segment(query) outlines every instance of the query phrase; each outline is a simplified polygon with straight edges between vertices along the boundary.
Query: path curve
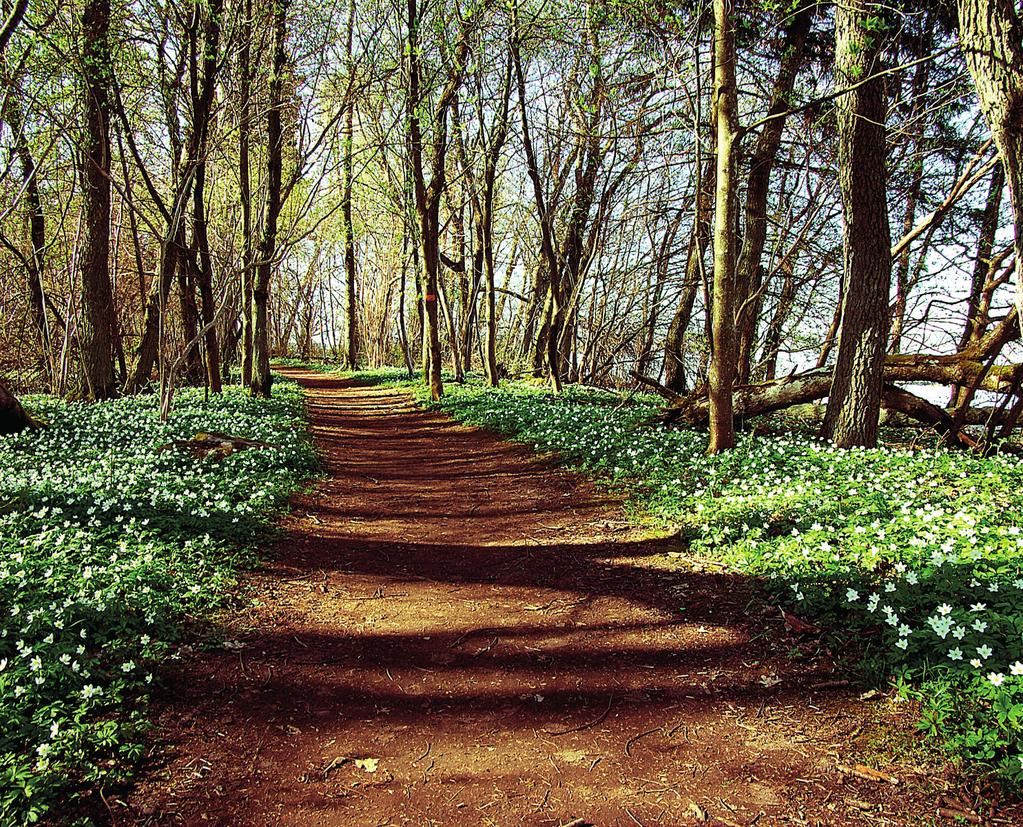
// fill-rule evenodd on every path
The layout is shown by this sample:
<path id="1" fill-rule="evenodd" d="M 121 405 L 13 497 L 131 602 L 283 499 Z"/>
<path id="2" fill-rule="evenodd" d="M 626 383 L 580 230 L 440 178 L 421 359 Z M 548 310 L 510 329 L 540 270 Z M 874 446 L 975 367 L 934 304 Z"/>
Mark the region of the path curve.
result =
<path id="1" fill-rule="evenodd" d="M 841 750 L 864 729 L 861 705 L 844 690 L 818 686 L 834 680 L 826 656 L 794 663 L 778 651 L 792 648 L 779 623 L 758 613 L 743 582 L 718 574 L 678 570 L 671 539 L 645 536 L 629 526 L 618 501 L 525 448 L 413 406 L 400 391 L 289 369 L 308 394 L 311 427 L 327 476 L 298 498 L 266 565 L 248 581 L 260 603 L 231 618 L 231 633 L 244 648 L 195 654 L 174 676 L 158 725 L 165 765 L 153 770 L 133 798 L 134 824 L 293 825 L 297 827 L 372 825 L 678 825 L 699 822 L 701 813 L 717 824 L 920 824 L 932 804 L 908 789 L 845 778 L 834 769 Z"/>

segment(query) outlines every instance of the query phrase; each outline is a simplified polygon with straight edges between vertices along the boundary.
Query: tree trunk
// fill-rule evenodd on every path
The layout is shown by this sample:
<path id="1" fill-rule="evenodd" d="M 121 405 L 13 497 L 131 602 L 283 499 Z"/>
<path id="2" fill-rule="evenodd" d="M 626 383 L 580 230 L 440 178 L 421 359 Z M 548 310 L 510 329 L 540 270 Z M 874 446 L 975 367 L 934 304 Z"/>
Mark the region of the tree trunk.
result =
<path id="1" fill-rule="evenodd" d="M 27 413 L 17 398 L 3 380 L 0 380 L 0 436 L 15 434 L 28 429 L 33 429 L 41 427 L 40 423 Z"/>
<path id="2" fill-rule="evenodd" d="M 551 327 L 556 313 L 557 298 L 553 295 L 559 280 L 559 261 L 554 246 L 552 222 L 542 180 L 540 175 L 527 114 L 527 86 L 521 58 L 520 40 L 521 36 L 518 14 L 518 1 L 512 2 L 512 53 L 522 138 L 528 176 L 532 185 L 535 206 L 541 234 L 541 248 L 542 262 L 538 265 L 536 290 L 534 296 L 536 303 L 543 302 L 542 318 L 533 353 L 533 373 L 539 375 L 544 359 L 548 357 L 552 335 Z M 560 390 L 556 364 L 551 371 L 551 380 L 556 392 Z"/>
<path id="3" fill-rule="evenodd" d="M 254 310 L 252 288 L 254 277 L 252 215 L 249 154 L 251 125 L 250 120 L 250 45 L 252 37 L 252 0 L 245 0 L 239 56 L 239 86 L 240 104 L 239 127 L 239 193 L 242 216 L 242 257 L 240 298 L 241 306 L 241 384 L 245 389 L 251 386 L 253 367 L 253 344 L 252 327 Z"/>
<path id="4" fill-rule="evenodd" d="M 982 218 L 967 305 L 966 321 L 959 345 L 960 351 L 984 335 L 988 322 L 984 298 L 987 285 L 995 276 L 992 255 L 999 222 L 999 216 L 1005 184 L 1004 168 L 998 162 L 992 172 Z M 970 394 L 968 388 L 954 387 L 949 406 L 960 407 Z"/>
<path id="5" fill-rule="evenodd" d="M 201 382 L 203 370 L 199 349 L 199 311 L 196 299 L 196 279 L 194 273 L 198 269 L 194 262 L 194 251 L 187 248 L 184 225 L 181 225 L 179 244 L 184 253 L 179 259 L 177 280 L 179 304 L 181 310 L 184 352 L 182 373 L 188 384 L 195 385 Z"/>
<path id="6" fill-rule="evenodd" d="M 202 339 L 204 343 L 206 376 L 210 392 L 219 394 L 222 390 L 222 379 L 220 369 L 220 348 L 216 326 L 216 309 L 213 288 L 213 270 L 208 235 L 204 197 L 206 164 L 202 162 L 197 169 L 194 192 L 193 243 L 197 260 L 196 276 L 201 302 Z"/>
<path id="7" fill-rule="evenodd" d="M 982 340 L 961 353 L 946 355 L 918 354 L 891 354 L 884 359 L 881 385 L 901 383 L 930 383 L 967 385 L 998 393 L 1011 392 L 1023 375 L 1023 364 L 992 364 L 1006 343 L 1019 337 L 1019 329 L 1014 313 Z M 735 392 L 735 413 L 738 418 L 760 415 L 820 399 L 829 394 L 834 382 L 835 368 L 818 368 L 773 382 L 737 388 Z M 707 425 L 709 420 L 709 404 L 705 388 L 682 398 L 663 388 L 673 402 L 659 418 L 666 422 L 682 421 L 695 426 Z"/>
<path id="8" fill-rule="evenodd" d="M 793 261 L 787 260 L 782 263 L 784 277 L 781 291 L 775 311 L 767 330 L 763 360 L 763 374 L 765 381 L 772 381 L 776 378 L 778 361 L 783 335 L 784 327 L 787 322 L 792 310 L 796 294 L 796 288 Z"/>
<path id="9" fill-rule="evenodd" d="M 432 398 L 437 401 L 443 394 L 442 366 L 438 306 L 438 279 L 440 266 L 439 247 L 439 205 L 443 187 L 444 161 L 433 167 L 434 176 L 428 188 L 425 180 L 422 131 L 419 112 L 422 101 L 422 71 L 419 54 L 419 32 L 420 20 L 417 0 L 407 0 L 407 19 L 409 46 L 408 55 L 408 117 L 415 203 L 419 220 L 422 250 L 422 281 L 425 316 L 424 341 L 424 367 Z"/>
<path id="10" fill-rule="evenodd" d="M 344 248 L 346 299 L 346 367 L 353 371 L 358 368 L 359 358 L 358 317 L 354 231 L 352 211 L 354 114 L 355 103 L 353 78 L 354 68 L 352 53 L 356 7 L 356 0 L 350 0 L 345 49 L 346 64 L 350 79 L 345 111 L 342 208 L 342 217 L 344 228 Z"/>
<path id="11" fill-rule="evenodd" d="M 270 368 L 270 347 L 267 315 L 270 285 L 276 258 L 278 222 L 282 206 L 283 132 L 282 120 L 284 77 L 286 66 L 286 48 L 288 0 L 277 0 L 274 6 L 273 26 L 272 67 L 268 85 L 267 138 L 267 198 L 263 232 L 253 292 L 252 328 L 253 342 L 253 372 L 251 391 L 255 396 L 268 397 L 272 394 L 272 376 Z"/>
<path id="12" fill-rule="evenodd" d="M 420 53 L 420 36 L 421 14 L 417 0 L 407 0 L 408 51 L 408 73 L 407 120 L 415 206 L 419 218 L 421 237 L 424 298 L 426 321 L 426 370 L 433 400 L 439 399 L 443 393 L 441 351 L 437 301 L 440 264 L 439 238 L 440 234 L 439 210 L 446 183 L 446 158 L 448 146 L 447 121 L 449 110 L 463 79 L 470 48 L 469 34 L 489 4 L 484 2 L 462 22 L 457 41 L 453 47 L 446 82 L 436 99 L 432 113 L 434 132 L 432 143 L 431 176 L 427 186 L 424 170 L 424 144 L 420 111 L 424 101 L 422 86 L 423 76 Z"/>
<path id="13" fill-rule="evenodd" d="M 715 71 L 714 102 L 717 123 L 713 284 L 712 307 L 712 357 L 709 372 L 708 390 L 710 431 L 708 452 L 714 454 L 733 448 L 735 444 L 733 412 L 733 388 L 735 376 L 735 324 L 734 307 L 736 248 L 735 232 L 736 202 L 734 180 L 735 143 L 737 135 L 737 93 L 735 77 L 735 32 L 734 9 L 730 0 L 714 0 Z"/>
<path id="14" fill-rule="evenodd" d="M 882 368 L 890 327 L 889 296 L 891 273 L 891 245 L 886 196 L 886 130 L 887 103 L 883 78 L 877 78 L 837 98 L 839 178 L 844 212 L 844 286 L 837 361 L 822 433 L 839 447 L 875 446 L 881 402 Z M 836 7 L 836 84 L 840 87 L 852 85 L 878 71 L 880 64 L 878 34 L 868 31 L 868 20 L 882 12 L 871 0 L 852 0 Z"/>
<path id="15" fill-rule="evenodd" d="M 182 219 L 179 209 L 167 226 L 165 238 L 161 242 L 160 258 L 156 283 L 147 301 L 141 336 L 126 388 L 129 393 L 138 393 L 144 390 L 151 380 L 153 367 L 157 361 L 163 337 L 162 332 L 168 303 L 181 251 L 178 228 Z"/>
<path id="16" fill-rule="evenodd" d="M 670 323 L 665 342 L 665 383 L 668 388 L 682 394 L 688 388 L 685 367 L 685 336 L 688 330 L 696 297 L 703 282 L 703 272 L 706 250 L 709 245 L 716 175 L 715 171 L 716 157 L 712 154 L 707 159 L 698 182 L 694 213 L 694 224 L 687 254 L 683 288 L 679 303 Z"/>
<path id="17" fill-rule="evenodd" d="M 806 40 L 816 8 L 813 4 L 801 4 L 794 13 L 780 45 L 781 61 L 775 81 L 767 114 L 775 117 L 764 125 L 751 154 L 744 209 L 744 236 L 738 256 L 736 277 L 737 383 L 746 384 L 749 380 L 758 323 L 763 303 L 763 273 L 762 258 L 767 236 L 767 206 L 771 177 L 786 121 L 785 113 L 791 105 L 790 99 L 796 76 L 804 61 Z"/>
<path id="18" fill-rule="evenodd" d="M 87 0 L 82 19 L 82 63 L 85 120 L 80 171 L 83 190 L 83 210 L 85 217 L 85 229 L 80 262 L 84 309 L 83 358 L 89 395 L 96 400 L 112 398 L 116 392 L 113 362 L 115 311 L 109 264 L 111 209 L 110 186 L 111 155 L 110 148 L 110 94 L 113 68 L 109 36 L 110 0 Z"/>
<path id="19" fill-rule="evenodd" d="M 49 316 L 43 283 L 46 243 L 46 224 L 35 163 L 24 129 L 20 101 L 14 101 L 9 116 L 10 126 L 17 154 L 20 160 L 26 201 L 29 233 L 30 251 L 26 258 L 26 276 L 33 321 L 40 345 L 40 364 L 51 385 L 55 377 L 53 365 L 51 320 Z"/>
<path id="20" fill-rule="evenodd" d="M 1012 0 L 958 0 L 959 35 L 968 68 L 976 86 L 981 107 L 1000 155 L 1009 187 L 1014 220 L 1014 244 L 1017 269 L 1023 261 L 1023 24 L 1017 3 Z M 1023 311 L 1023 278 L 1017 278 L 1016 303 L 1017 311 Z"/>

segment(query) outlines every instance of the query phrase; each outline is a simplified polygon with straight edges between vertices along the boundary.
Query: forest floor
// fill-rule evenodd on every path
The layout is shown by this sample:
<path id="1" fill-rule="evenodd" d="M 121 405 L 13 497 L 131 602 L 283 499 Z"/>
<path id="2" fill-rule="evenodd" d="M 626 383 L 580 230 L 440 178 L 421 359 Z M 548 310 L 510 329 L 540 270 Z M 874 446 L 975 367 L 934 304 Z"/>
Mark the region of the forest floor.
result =
<path id="1" fill-rule="evenodd" d="M 742 579 L 686 565 L 676 538 L 652 535 L 626 518 L 620 500 L 528 449 L 414 406 L 402 392 L 299 370 L 286 370 L 308 393 L 311 427 L 326 475 L 293 502 L 294 510 L 266 555 L 266 565 L 247 580 L 255 603 L 228 618 L 225 647 L 189 654 L 172 673 L 156 725 L 155 765 L 131 798 L 132 824 L 315 825 L 811 825 L 915 825 L 937 823 L 934 773 L 915 753 L 911 711 L 889 700 L 863 700 L 812 638 L 798 639 Z M 879 758 L 896 783 L 847 770 Z"/>

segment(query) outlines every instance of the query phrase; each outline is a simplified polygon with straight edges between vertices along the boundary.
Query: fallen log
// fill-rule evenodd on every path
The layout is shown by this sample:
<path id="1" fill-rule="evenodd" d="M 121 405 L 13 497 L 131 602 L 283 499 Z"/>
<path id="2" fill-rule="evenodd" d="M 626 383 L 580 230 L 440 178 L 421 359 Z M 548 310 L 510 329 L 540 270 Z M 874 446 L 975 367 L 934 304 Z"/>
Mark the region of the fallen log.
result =
<path id="1" fill-rule="evenodd" d="M 733 405 L 735 418 L 742 419 L 769 413 L 796 405 L 816 401 L 827 395 L 831 387 L 832 369 L 822 368 L 769 383 L 737 387 L 734 392 Z M 696 426 L 707 426 L 709 415 L 709 406 L 705 387 L 699 387 L 686 397 L 679 398 L 654 419 L 669 424 L 680 422 Z"/>
<path id="2" fill-rule="evenodd" d="M 958 426 L 952 415 L 943 409 L 905 390 L 892 385 L 884 385 L 882 392 L 882 404 L 888 409 L 897 411 L 935 428 L 945 439 L 948 445 L 977 450 L 982 448 L 980 442 L 970 436 Z"/>
<path id="3" fill-rule="evenodd" d="M 962 384 L 969 385 L 979 380 L 979 388 L 999 392 L 1011 392 L 1018 378 L 1023 378 L 1023 364 L 993 366 L 985 377 L 983 364 L 979 362 L 938 362 L 942 357 L 919 357 L 916 362 L 901 356 L 887 359 L 884 368 L 884 380 L 887 386 L 897 383 L 932 382 L 945 385 Z M 737 387 L 734 392 L 734 409 L 736 418 L 741 419 L 770 413 L 797 405 L 818 401 L 829 394 L 834 370 L 826 366 L 769 383 Z M 698 389 L 688 396 L 676 400 L 656 419 L 666 423 L 682 422 L 698 426 L 706 425 L 708 420 L 708 403 L 704 389 Z M 935 416 L 934 411 L 926 411 L 929 423 Z M 926 412 L 915 405 L 911 405 L 913 411 Z M 919 418 L 914 413 L 903 411 L 914 418 Z M 892 405 L 897 411 L 901 402 Z"/>

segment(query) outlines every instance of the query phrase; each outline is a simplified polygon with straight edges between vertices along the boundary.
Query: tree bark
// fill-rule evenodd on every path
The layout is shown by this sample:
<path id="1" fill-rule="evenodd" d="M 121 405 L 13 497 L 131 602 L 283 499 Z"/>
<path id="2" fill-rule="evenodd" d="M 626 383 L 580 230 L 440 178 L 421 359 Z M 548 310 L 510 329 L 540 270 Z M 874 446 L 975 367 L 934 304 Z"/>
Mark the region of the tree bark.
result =
<path id="1" fill-rule="evenodd" d="M 188 384 L 198 384 L 201 380 L 203 370 L 199 349 L 199 310 L 196 298 L 196 283 L 195 272 L 198 268 L 194 263 L 194 251 L 187 247 L 184 224 L 180 228 L 179 245 L 184 252 L 179 258 L 177 280 L 179 305 L 181 310 L 183 345 L 182 374 Z"/>
<path id="2" fill-rule="evenodd" d="M 89 395 L 96 400 L 112 398 L 116 392 L 113 361 L 115 315 L 113 293 L 109 269 L 111 207 L 110 186 L 111 155 L 110 148 L 110 96 L 113 68 L 109 34 L 110 0 L 88 0 L 82 18 L 82 63 L 85 123 L 80 165 L 85 221 L 85 229 L 80 264 L 84 311 L 83 358 Z"/>
<path id="3" fill-rule="evenodd" d="M 945 361 L 942 356 L 898 354 L 887 358 L 883 373 L 883 383 L 897 383 L 939 382 L 944 384 L 963 383 L 980 379 L 979 385 L 986 390 L 1005 392 L 1013 387 L 1016 379 L 1023 375 L 1023 365 L 998 365 L 984 377 L 985 364 L 968 359 Z M 734 411 L 737 419 L 766 414 L 794 406 L 818 400 L 828 395 L 834 379 L 834 368 L 828 367 L 810 371 L 773 382 L 736 388 L 734 396 Z M 706 426 L 709 421 L 709 406 L 705 390 L 685 397 L 671 396 L 672 403 L 658 418 L 667 423 L 682 422 L 695 426 Z"/>
<path id="4" fill-rule="evenodd" d="M 433 129 L 430 184 L 425 179 L 424 141 L 421 111 L 424 98 L 420 35 L 422 13 L 417 0 L 407 0 L 408 59 L 407 119 L 415 205 L 420 224 L 426 330 L 425 335 L 425 365 L 432 398 L 437 401 L 443 394 L 442 369 L 438 305 L 439 280 L 441 266 L 439 244 L 440 231 L 439 210 L 446 183 L 446 161 L 448 145 L 447 122 L 450 108 L 463 79 L 470 50 L 469 35 L 489 6 L 489 0 L 485 0 L 462 22 L 457 40 L 453 47 L 445 84 L 438 95 L 432 111 Z"/>
<path id="5" fill-rule="evenodd" d="M 239 149 L 239 197 L 242 215 L 242 264 L 240 277 L 241 327 L 241 384 L 244 389 L 251 386 L 253 366 L 253 338 L 252 333 L 253 311 L 252 287 L 254 279 L 253 240 L 249 150 L 250 146 L 251 117 L 250 88 L 251 77 L 250 56 L 250 45 L 252 37 L 252 0 L 245 0 L 239 56 L 239 88 L 240 104 L 238 145 Z"/>
<path id="6" fill-rule="evenodd" d="M 352 212 L 354 115 L 355 104 L 354 89 L 354 64 L 352 55 L 356 7 L 356 0 L 350 0 L 345 49 L 346 64 L 349 75 L 349 85 L 345 109 L 342 209 L 342 217 L 344 229 L 344 252 L 346 295 L 346 367 L 350 370 L 357 370 L 359 362 L 358 313 L 353 216 Z"/>
<path id="7" fill-rule="evenodd" d="M 544 302 L 533 358 L 533 370 L 535 375 L 541 375 L 543 362 L 548 354 L 547 343 L 551 337 L 551 323 L 556 309 L 551 306 L 557 302 L 552 295 L 559 280 L 560 265 L 554 245 L 552 221 L 539 169 L 527 114 L 527 87 L 521 56 L 521 35 L 518 14 L 518 1 L 512 3 L 512 54 L 515 76 L 522 138 L 528 176 L 532 185 L 534 200 L 541 236 L 541 262 L 538 266 L 534 299 L 537 303 Z M 551 372 L 552 386 L 556 392 L 561 391 L 556 366 Z"/>
<path id="8" fill-rule="evenodd" d="M 735 34 L 734 9 L 730 0 L 714 0 L 715 34 L 715 68 L 714 101 L 717 123 L 713 289 L 711 314 L 713 348 L 708 382 L 709 418 L 710 431 L 708 453 L 718 453 L 735 447 L 735 435 L 733 413 L 733 388 L 735 376 L 735 322 L 734 307 L 736 248 L 735 232 L 736 203 L 734 178 L 735 146 L 737 135 L 737 93 L 735 77 Z"/>
<path id="9" fill-rule="evenodd" d="M 34 429 L 42 427 L 40 423 L 31 416 L 23 407 L 20 402 L 4 381 L 0 379 L 0 436 L 4 436 L 19 433 L 28 429 Z"/>
<path id="10" fill-rule="evenodd" d="M 9 102 L 7 117 L 15 150 L 20 162 L 27 210 L 27 218 L 30 249 L 28 255 L 22 257 L 26 270 L 26 279 L 33 323 L 36 330 L 40 351 L 39 364 L 51 385 L 55 377 L 52 348 L 52 329 L 43 282 L 46 242 L 46 222 L 39 185 L 36 165 L 25 131 L 24 117 L 19 98 Z M 19 97 L 20 89 L 15 87 L 14 95 Z M 60 324 L 64 321 L 58 317 L 54 320 Z"/>
<path id="11" fill-rule="evenodd" d="M 794 270 L 794 264 L 791 260 L 787 260 L 782 263 L 782 268 L 784 275 L 782 286 L 777 305 L 767 330 L 764 348 L 763 365 L 763 376 L 766 381 L 772 381 L 776 378 L 777 370 L 777 364 L 783 339 L 784 326 L 787 322 L 792 310 L 796 294 L 796 286 Z"/>
<path id="12" fill-rule="evenodd" d="M 193 227 L 192 232 L 195 278 L 201 300 L 201 337 L 204 343 L 205 369 L 208 389 L 215 394 L 222 391 L 220 364 L 221 353 L 216 324 L 216 309 L 213 288 L 213 267 L 209 241 L 205 196 L 209 134 L 213 118 L 213 91 L 220 58 L 221 17 L 224 0 L 210 0 L 205 10 L 201 45 L 201 62 L 202 80 L 200 85 L 198 53 L 200 49 L 198 42 L 191 60 L 191 76 L 192 112 L 203 121 L 193 126 L 198 132 L 195 183 L 193 191 Z"/>
<path id="13" fill-rule="evenodd" d="M 415 203 L 420 225 L 420 238 L 422 249 L 422 281 L 425 316 L 424 341 L 424 366 L 432 397 L 436 402 L 443 394 L 443 388 L 438 306 L 438 281 L 440 265 L 439 250 L 439 205 L 443 187 L 444 161 L 433 167 L 434 176 L 428 188 L 425 180 L 422 125 L 419 114 L 422 98 L 422 70 L 420 60 L 420 16 L 417 0 L 408 0 L 407 7 L 408 43 L 408 118 Z"/>
<path id="14" fill-rule="evenodd" d="M 1016 262 L 1023 262 L 1023 23 L 1017 3 L 1012 0 L 958 0 L 959 35 L 967 66 L 974 81 L 982 110 L 1001 158 L 1009 188 L 1014 219 L 1014 245 Z M 1023 311 L 1023 278 L 1017 278 L 1016 305 L 1018 311 Z"/>
<path id="15" fill-rule="evenodd" d="M 891 245 L 886 196 L 886 130 L 887 103 L 883 78 L 876 78 L 837 98 L 839 178 L 842 194 L 844 221 L 844 286 L 837 361 L 822 433 L 840 447 L 875 446 L 881 402 L 882 369 L 890 325 L 889 296 L 891 273 Z M 878 71 L 880 64 L 879 34 L 868 31 L 868 21 L 882 11 L 872 0 L 851 0 L 836 7 L 836 83 L 839 87 L 850 86 Z"/>
<path id="16" fill-rule="evenodd" d="M 193 245 L 196 257 L 196 274 L 201 304 L 202 339 L 204 343 L 206 378 L 210 392 L 218 394 L 222 392 L 222 379 L 220 369 L 220 347 L 216 324 L 216 308 L 213 287 L 213 268 L 208 236 L 207 221 L 204 199 L 205 183 L 205 162 L 197 169 L 196 182 L 193 194 L 194 205 L 193 226 Z"/>
<path id="17" fill-rule="evenodd" d="M 275 0 L 273 11 L 272 66 L 268 86 L 267 137 L 267 198 L 263 232 L 253 289 L 252 327 L 253 343 L 253 375 L 250 389 L 254 396 L 269 397 L 272 392 L 272 376 L 270 368 L 270 349 L 268 325 L 268 307 L 270 286 L 277 252 L 278 221 L 283 204 L 282 199 L 283 139 L 282 111 L 284 107 L 284 76 L 287 56 L 286 49 L 288 0 Z"/>

